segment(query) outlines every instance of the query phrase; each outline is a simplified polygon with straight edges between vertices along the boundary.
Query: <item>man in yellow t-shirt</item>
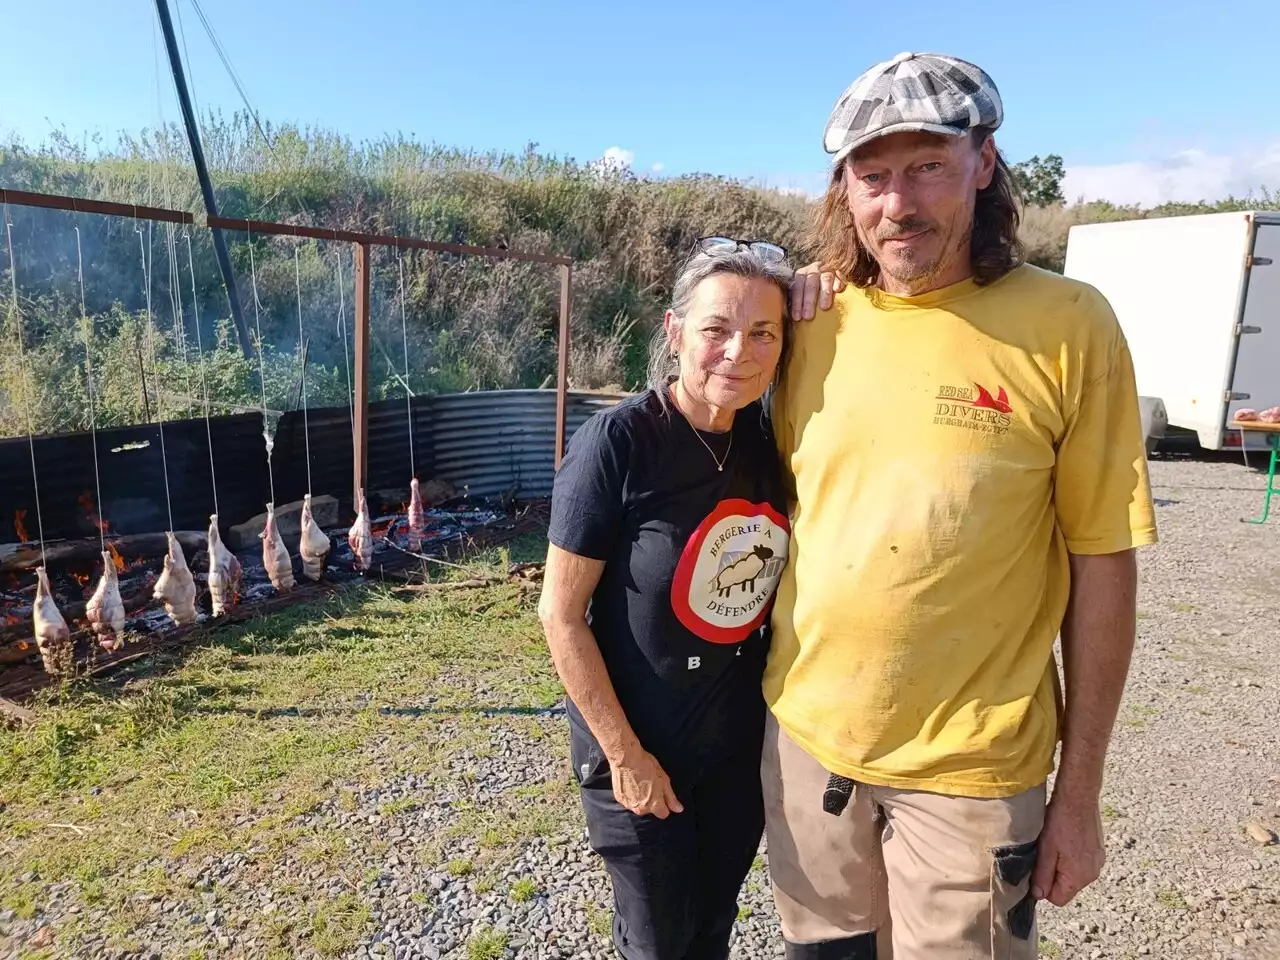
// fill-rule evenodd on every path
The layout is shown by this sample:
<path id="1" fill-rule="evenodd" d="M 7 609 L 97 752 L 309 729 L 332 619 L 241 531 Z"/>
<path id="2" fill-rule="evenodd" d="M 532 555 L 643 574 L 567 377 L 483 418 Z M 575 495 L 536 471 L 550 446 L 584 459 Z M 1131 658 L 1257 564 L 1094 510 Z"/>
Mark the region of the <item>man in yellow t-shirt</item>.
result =
<path id="1" fill-rule="evenodd" d="M 1003 119 L 1000 97 L 989 76 L 973 64 L 940 55 L 902 54 L 860 76 L 835 105 L 824 140 L 835 161 L 816 240 L 823 268 L 849 284 L 811 322 L 798 324 L 786 375 L 773 403 L 774 431 L 793 480 L 791 562 L 778 589 L 765 691 L 771 714 L 763 762 L 770 868 L 789 957 L 835 960 L 892 956 L 899 960 L 1036 957 L 1035 901 L 1064 904 L 1099 875 L 1103 860 L 1099 799 L 1105 753 L 1128 668 L 1135 630 L 1136 548 L 1156 539 L 1133 371 L 1126 342 L 1109 304 L 1094 288 L 1022 263 L 1013 181 L 991 135 Z M 1052 645 L 1061 631 L 1066 695 L 1060 691 Z M 1060 737 L 1063 752 L 1051 801 L 1045 787 Z"/>

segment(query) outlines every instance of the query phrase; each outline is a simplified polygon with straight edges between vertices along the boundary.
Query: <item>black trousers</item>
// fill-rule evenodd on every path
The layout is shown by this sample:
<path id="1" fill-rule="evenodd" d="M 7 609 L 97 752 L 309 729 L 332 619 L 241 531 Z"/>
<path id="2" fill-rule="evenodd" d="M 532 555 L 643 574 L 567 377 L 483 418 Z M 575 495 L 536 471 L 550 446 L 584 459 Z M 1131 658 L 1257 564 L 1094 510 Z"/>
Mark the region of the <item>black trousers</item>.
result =
<path id="1" fill-rule="evenodd" d="M 594 740 L 571 722 L 571 757 L 587 821 L 591 846 L 604 860 L 612 880 L 614 899 L 613 941 L 623 960 L 725 960 L 729 952 L 729 940 L 738 910 L 737 897 L 756 854 L 763 832 L 764 820 L 759 753 L 750 749 L 705 767 L 697 776 L 674 787 L 685 811 L 662 818 L 634 815 L 619 804 L 613 795 L 610 766 Z"/>

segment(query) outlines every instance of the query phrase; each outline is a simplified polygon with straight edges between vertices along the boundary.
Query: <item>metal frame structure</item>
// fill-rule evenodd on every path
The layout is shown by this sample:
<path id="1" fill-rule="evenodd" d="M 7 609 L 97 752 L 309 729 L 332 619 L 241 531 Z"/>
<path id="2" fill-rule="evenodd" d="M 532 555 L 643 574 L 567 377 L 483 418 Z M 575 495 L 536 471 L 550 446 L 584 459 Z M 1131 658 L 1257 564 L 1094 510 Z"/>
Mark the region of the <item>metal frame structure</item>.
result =
<path id="1" fill-rule="evenodd" d="M 355 244 L 355 282 L 354 468 L 355 489 L 363 488 L 367 474 L 369 328 L 371 300 L 370 248 L 376 246 L 412 249 L 542 263 L 556 266 L 560 274 L 560 299 L 557 359 L 555 466 L 559 467 L 565 445 L 573 258 L 470 245 L 439 242 L 401 236 L 374 234 L 222 216 L 206 216 L 202 224 L 191 212 L 0 188 L 0 204 L 52 209 L 208 227 L 212 229 L 241 230 L 254 234 L 316 239 Z"/>

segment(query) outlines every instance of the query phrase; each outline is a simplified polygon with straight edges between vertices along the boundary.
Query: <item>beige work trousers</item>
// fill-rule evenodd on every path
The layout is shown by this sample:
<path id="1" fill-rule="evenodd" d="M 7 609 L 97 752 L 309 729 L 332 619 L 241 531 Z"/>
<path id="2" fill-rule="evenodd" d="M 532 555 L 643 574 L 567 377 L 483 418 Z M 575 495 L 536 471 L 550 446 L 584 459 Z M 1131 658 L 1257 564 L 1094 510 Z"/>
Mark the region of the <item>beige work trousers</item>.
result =
<path id="1" fill-rule="evenodd" d="M 1038 956 L 1034 901 L 1028 894 L 1037 838 L 1043 825 L 1046 796 L 1044 784 L 1008 799 L 978 799 L 854 783 L 846 806 L 837 816 L 823 808 L 831 775 L 785 733 L 769 715 L 762 761 L 769 867 L 789 957 L 802 960 L 1034 960 Z"/>

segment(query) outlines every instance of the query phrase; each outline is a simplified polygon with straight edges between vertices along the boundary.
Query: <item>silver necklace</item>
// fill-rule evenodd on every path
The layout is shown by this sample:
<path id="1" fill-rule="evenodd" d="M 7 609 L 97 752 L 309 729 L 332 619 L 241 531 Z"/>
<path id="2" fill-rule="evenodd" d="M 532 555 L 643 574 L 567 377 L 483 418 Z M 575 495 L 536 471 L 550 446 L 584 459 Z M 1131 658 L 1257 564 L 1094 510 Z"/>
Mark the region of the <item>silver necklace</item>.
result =
<path id="1" fill-rule="evenodd" d="M 729 441 L 723 458 L 717 458 L 715 452 L 702 436 L 701 433 L 681 410 L 682 415 L 697 438 L 708 451 L 716 464 L 718 472 L 723 472 L 723 468 L 731 451 L 733 439 L 732 425 L 729 432 Z"/>

